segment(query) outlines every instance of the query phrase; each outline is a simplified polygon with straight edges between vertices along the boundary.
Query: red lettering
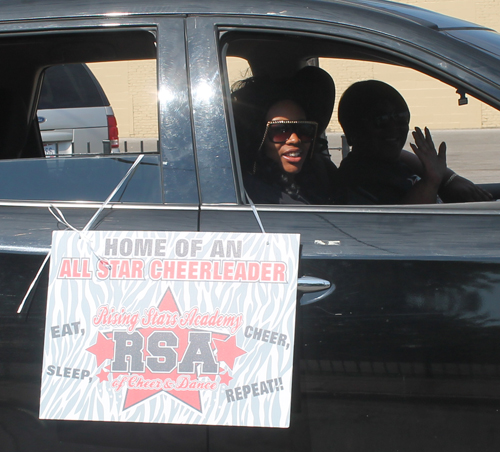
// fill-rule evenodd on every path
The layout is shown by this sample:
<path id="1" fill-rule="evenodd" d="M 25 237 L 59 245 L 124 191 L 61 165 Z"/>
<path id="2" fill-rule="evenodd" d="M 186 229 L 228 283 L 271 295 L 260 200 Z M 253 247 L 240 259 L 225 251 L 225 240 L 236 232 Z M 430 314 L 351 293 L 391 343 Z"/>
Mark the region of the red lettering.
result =
<path id="1" fill-rule="evenodd" d="M 143 274 L 144 262 L 141 260 L 132 260 L 131 265 L 132 263 L 131 276 L 134 279 L 144 279 Z"/>
<path id="2" fill-rule="evenodd" d="M 219 272 L 219 266 L 220 262 L 216 261 L 217 262 L 213 262 L 213 277 L 212 275 L 213 280 L 222 280 L 222 277 L 220 273 Z"/>
<path id="3" fill-rule="evenodd" d="M 176 261 L 164 261 L 163 264 L 163 279 L 175 279 L 175 267 Z"/>
<path id="4" fill-rule="evenodd" d="M 120 260 L 112 259 L 113 260 L 109 260 L 109 264 L 111 267 L 111 278 L 116 279 L 117 277 L 117 272 L 119 268 L 120 264 Z"/>
<path id="5" fill-rule="evenodd" d="M 273 281 L 278 282 L 285 282 L 285 278 L 286 266 L 284 263 L 280 262 L 276 262 L 274 266 L 274 268 Z"/>
<path id="6" fill-rule="evenodd" d="M 151 279 L 155 280 L 159 280 L 161 277 L 161 268 L 162 262 L 159 260 L 153 260 L 150 265 L 150 275 Z"/>
<path id="7" fill-rule="evenodd" d="M 234 276 L 234 280 L 237 281 L 245 281 L 247 278 L 246 271 L 246 267 L 244 262 L 237 262 L 235 271 Z"/>
<path id="8" fill-rule="evenodd" d="M 231 280 L 233 279 L 233 275 L 234 267 L 235 263 L 230 261 L 226 262 L 224 262 L 223 273 L 223 279 L 226 280 Z"/>
<path id="9" fill-rule="evenodd" d="M 82 278 L 91 278 L 91 274 L 89 271 L 89 259 L 82 259 Z"/>
<path id="10" fill-rule="evenodd" d="M 210 280 L 211 278 L 211 262 L 202 261 L 200 267 L 200 279 L 203 280 Z"/>
<path id="11" fill-rule="evenodd" d="M 128 260 L 121 260 L 120 264 L 119 265 L 118 279 L 130 279 L 130 265 Z"/>
<path id="12" fill-rule="evenodd" d="M 77 270 L 79 270 L 79 259 L 72 259 L 72 277 L 75 278 L 81 278 L 81 273 Z"/>
<path id="13" fill-rule="evenodd" d="M 248 281 L 257 281 L 259 278 L 259 272 L 260 270 L 259 263 L 255 262 L 250 262 L 248 265 Z"/>
<path id="14" fill-rule="evenodd" d="M 105 279 L 109 277 L 109 264 L 108 262 L 103 260 L 99 260 L 98 264 L 98 268 L 97 277 L 100 279 Z"/>
<path id="15" fill-rule="evenodd" d="M 261 277 L 261 281 L 266 282 L 270 282 L 271 280 L 271 271 L 272 263 L 262 263 L 262 270 Z"/>
<path id="16" fill-rule="evenodd" d="M 186 271 L 187 261 L 178 261 L 177 264 L 177 278 L 180 279 L 186 279 Z"/>
<path id="17" fill-rule="evenodd" d="M 61 260 L 61 265 L 58 278 L 72 278 L 70 262 L 71 263 L 70 259 L 66 258 L 65 258 Z"/>
<path id="18" fill-rule="evenodd" d="M 198 274 L 197 274 L 199 262 L 197 261 L 191 261 L 189 262 L 188 273 L 188 279 L 193 280 L 198 279 Z"/>
<path id="19" fill-rule="evenodd" d="M 89 271 L 89 259 L 85 259 L 73 258 L 75 259 L 64 258 L 61 262 L 58 278 L 91 278 L 91 274 Z"/>

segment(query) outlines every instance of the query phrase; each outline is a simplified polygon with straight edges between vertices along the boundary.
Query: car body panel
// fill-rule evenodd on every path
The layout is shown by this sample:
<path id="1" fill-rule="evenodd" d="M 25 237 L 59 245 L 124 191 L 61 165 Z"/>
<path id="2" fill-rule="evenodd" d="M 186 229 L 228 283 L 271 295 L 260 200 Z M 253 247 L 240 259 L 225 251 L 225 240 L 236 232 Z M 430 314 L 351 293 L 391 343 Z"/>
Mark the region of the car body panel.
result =
<path id="1" fill-rule="evenodd" d="M 329 281 L 335 290 L 321 299 L 315 293 L 300 310 L 300 385 L 303 396 L 295 418 L 308 425 L 307 432 L 294 425 L 287 439 L 272 438 L 270 450 L 281 442 L 300 443 L 299 436 L 315 450 L 355 450 L 442 450 L 447 448 L 465 450 L 476 440 L 492 451 L 500 439 L 497 433 L 481 425 L 497 423 L 496 408 L 500 402 L 500 387 L 496 381 L 500 363 L 498 359 L 499 309 L 496 301 L 500 290 L 498 249 L 500 244 L 498 209 L 490 203 L 474 205 L 372 207 L 309 207 L 259 206 L 255 209 L 204 204 L 201 209 L 200 230 L 259 232 L 262 225 L 266 233 L 300 233 L 302 249 L 300 273 Z M 418 38 L 411 43 L 379 34 L 333 25 L 327 36 L 326 27 L 316 23 L 314 34 L 376 45 L 393 55 L 420 63 L 431 73 L 444 73 L 478 88 L 481 84 L 474 72 L 484 73 L 485 60 L 482 55 L 462 55 L 457 45 L 454 61 L 449 63 L 439 56 L 439 45 L 430 47 Z M 224 30 L 259 33 L 283 32 L 280 21 L 267 20 L 265 29 L 259 19 L 233 20 L 222 18 L 196 18 L 197 30 L 219 27 Z M 240 447 L 252 443 L 249 437 L 235 437 L 219 429 L 214 433 L 218 446 L 227 438 Z M 498 82 L 497 62 L 491 60 L 490 80 L 483 85 L 490 96 Z M 312 30 L 306 25 L 288 20 L 286 30 L 291 35 Z M 454 411 L 455 437 L 444 418 Z M 204 58 L 193 62 L 204 66 L 204 71 L 214 73 Z M 229 204 L 233 202 L 232 192 L 218 195 Z M 453 46 L 442 40 L 443 50 L 453 53 Z M 196 134 L 204 137 L 209 129 L 203 129 Z M 469 415 L 472 405 L 479 415 Z M 490 434 L 489 441 L 481 437 Z"/>
<path id="2" fill-rule="evenodd" d="M 79 109 L 80 111 L 75 112 L 76 109 L 69 108 L 65 109 L 49 110 L 39 110 L 37 114 L 46 120 L 42 122 L 40 121 L 41 131 L 49 131 L 57 129 L 73 129 L 75 118 L 78 114 L 78 123 L 84 128 L 103 128 L 103 119 L 106 120 L 106 110 L 99 107 L 89 107 L 85 108 Z"/>
<path id="3" fill-rule="evenodd" d="M 58 143 L 58 148 L 68 149 L 65 153 L 71 153 L 71 143 L 74 147 L 73 153 L 103 153 L 103 142 L 108 141 L 107 114 L 107 109 L 112 115 L 112 111 L 110 107 L 88 107 L 86 108 L 72 108 L 52 110 L 38 110 L 37 114 L 39 119 L 43 118 L 44 122 L 40 122 L 40 126 L 43 142 L 46 144 Z"/>
<path id="4" fill-rule="evenodd" d="M 152 30 L 157 48 L 160 131 L 160 153 L 145 158 L 123 192 L 102 206 L 138 156 L 120 156 L 9 160 L 0 162 L 4 185 L 0 190 L 0 390 L 0 410 L 6 450 L 80 450 L 85 451 L 222 450 L 371 450 L 438 451 L 497 450 L 500 446 L 500 304 L 500 223 L 497 202 L 433 206 L 253 206 L 246 203 L 235 144 L 223 57 L 224 39 L 232 34 L 296 36 L 361 47 L 371 56 L 405 64 L 459 86 L 493 106 L 500 107 L 500 62 L 492 53 L 466 43 L 468 23 L 412 7 L 383 1 L 281 2 L 129 2 L 105 0 L 99 3 L 82 1 L 20 2 L 4 1 L 0 6 L 0 39 L 15 32 L 44 33 L 138 30 Z M 48 209 L 60 208 L 69 224 L 80 231 L 101 207 L 95 230 L 118 230 L 260 232 L 275 233 L 301 233 L 300 273 L 330 281 L 334 290 L 312 296 L 299 308 L 291 425 L 290 429 L 259 429 L 205 426 L 126 424 L 38 420 L 38 412 L 47 281 L 47 268 L 36 278 L 50 245 L 52 231 L 68 227 Z M 459 40 L 437 30 L 452 28 L 463 30 Z M 52 168 L 61 179 L 51 177 Z"/>
<path id="5" fill-rule="evenodd" d="M 328 13 L 337 9 L 363 10 L 372 13 L 382 12 L 394 17 L 401 17 L 423 23 L 427 25 L 432 24 L 440 28 L 461 27 L 469 27 L 482 28 L 475 24 L 409 5 L 403 5 L 396 2 L 380 0 L 332 0 L 328 2 L 322 2 L 321 7 L 316 8 L 313 2 L 308 2 L 307 6 L 303 4 L 289 1 L 273 2 L 266 0 L 256 0 L 250 5 L 242 1 L 223 1 L 178 3 L 155 0 L 139 4 L 133 1 L 106 0 L 92 5 L 93 16 L 143 15 L 152 14 L 194 14 L 198 15 L 209 14 L 230 14 L 243 16 L 250 15 L 274 15 L 282 17 L 293 17 L 309 19 L 319 19 L 332 20 Z M 67 2 L 63 0 L 53 1 L 47 7 L 38 9 L 27 7 L 17 0 L 8 0 L 2 3 L 2 20 L 40 19 L 88 16 L 88 2 L 80 0 Z"/>

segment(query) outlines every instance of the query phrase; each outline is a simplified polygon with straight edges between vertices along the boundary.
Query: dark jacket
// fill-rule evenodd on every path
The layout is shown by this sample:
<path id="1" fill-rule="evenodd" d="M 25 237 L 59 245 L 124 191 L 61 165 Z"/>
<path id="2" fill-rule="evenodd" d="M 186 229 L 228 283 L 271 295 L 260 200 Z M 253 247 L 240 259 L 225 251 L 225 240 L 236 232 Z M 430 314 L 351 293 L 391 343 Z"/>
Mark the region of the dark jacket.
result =
<path id="1" fill-rule="evenodd" d="M 335 197 L 335 202 L 339 204 L 399 204 L 419 178 L 410 168 L 400 161 L 390 162 L 382 162 L 376 159 L 372 159 L 351 152 L 342 161 L 337 173 L 338 188 Z"/>
<path id="2" fill-rule="evenodd" d="M 301 172 L 293 178 L 283 172 L 277 163 L 265 156 L 256 163 L 254 171 L 245 173 L 243 176 L 245 189 L 254 204 L 331 204 L 332 183 L 336 166 L 325 156 L 316 156 L 311 160 L 306 162 Z"/>

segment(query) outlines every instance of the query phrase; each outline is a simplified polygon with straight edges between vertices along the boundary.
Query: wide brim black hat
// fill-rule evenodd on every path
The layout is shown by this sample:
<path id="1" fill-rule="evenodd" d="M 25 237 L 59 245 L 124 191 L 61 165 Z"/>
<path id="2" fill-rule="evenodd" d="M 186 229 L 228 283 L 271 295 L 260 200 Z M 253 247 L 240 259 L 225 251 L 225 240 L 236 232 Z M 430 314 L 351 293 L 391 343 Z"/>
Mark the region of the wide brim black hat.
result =
<path id="1" fill-rule="evenodd" d="M 253 77 L 237 82 L 233 88 L 232 98 L 234 110 L 237 118 L 254 124 L 256 128 L 265 127 L 264 117 L 271 106 L 280 101 L 289 99 L 295 101 L 304 109 L 307 119 L 318 123 L 318 133 L 324 132 L 332 116 L 335 98 L 335 88 L 334 81 L 328 73 L 319 67 L 307 66 L 298 71 L 291 77 L 286 77 L 274 79 L 265 76 Z"/>
<path id="2" fill-rule="evenodd" d="M 330 121 L 334 107 L 335 95 L 335 85 L 331 76 L 324 70 L 315 66 L 306 66 L 298 71 L 293 77 L 286 79 L 283 93 L 281 93 L 281 97 L 288 97 L 300 104 L 306 114 L 307 119 L 318 123 L 318 132 L 323 133 L 326 129 Z"/>

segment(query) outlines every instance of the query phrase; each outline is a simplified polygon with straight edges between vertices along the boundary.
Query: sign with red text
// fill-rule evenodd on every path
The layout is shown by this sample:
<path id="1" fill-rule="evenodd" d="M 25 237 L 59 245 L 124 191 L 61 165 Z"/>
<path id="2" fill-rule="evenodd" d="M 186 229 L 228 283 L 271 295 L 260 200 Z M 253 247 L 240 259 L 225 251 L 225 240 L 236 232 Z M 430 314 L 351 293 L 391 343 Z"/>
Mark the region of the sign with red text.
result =
<path id="1" fill-rule="evenodd" d="M 40 419 L 167 423 L 210 425 L 285 427 L 289 426 L 299 246 L 299 235 L 178 232 L 65 232 L 53 232 L 46 320 L 40 407 Z"/>

